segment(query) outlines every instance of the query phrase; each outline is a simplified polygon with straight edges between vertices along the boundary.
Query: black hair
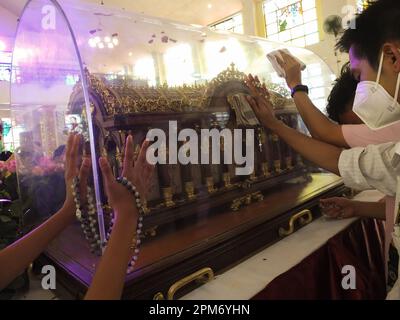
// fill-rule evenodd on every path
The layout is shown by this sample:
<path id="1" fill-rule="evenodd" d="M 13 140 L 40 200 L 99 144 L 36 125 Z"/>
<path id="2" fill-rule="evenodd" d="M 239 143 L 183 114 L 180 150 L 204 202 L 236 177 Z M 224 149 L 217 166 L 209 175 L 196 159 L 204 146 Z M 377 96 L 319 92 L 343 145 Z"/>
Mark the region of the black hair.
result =
<path id="1" fill-rule="evenodd" d="M 358 81 L 354 79 L 348 62 L 342 68 L 340 77 L 335 81 L 335 84 L 328 98 L 328 104 L 326 109 L 328 114 L 329 118 L 336 122 L 340 123 L 340 116 L 347 111 L 348 106 L 354 99 Z"/>
<path id="2" fill-rule="evenodd" d="M 7 161 L 12 155 L 13 154 L 9 151 L 4 151 L 0 153 L 0 161 Z"/>
<path id="3" fill-rule="evenodd" d="M 337 49 L 343 52 L 348 52 L 353 45 L 355 55 L 359 58 L 366 58 L 372 67 L 376 69 L 378 67 L 381 50 L 385 42 L 400 40 L 400 0 L 377 0 L 375 1 L 369 1 L 369 5 L 365 11 L 357 16 L 353 22 L 354 28 L 350 28 L 346 30 L 336 45 Z"/>

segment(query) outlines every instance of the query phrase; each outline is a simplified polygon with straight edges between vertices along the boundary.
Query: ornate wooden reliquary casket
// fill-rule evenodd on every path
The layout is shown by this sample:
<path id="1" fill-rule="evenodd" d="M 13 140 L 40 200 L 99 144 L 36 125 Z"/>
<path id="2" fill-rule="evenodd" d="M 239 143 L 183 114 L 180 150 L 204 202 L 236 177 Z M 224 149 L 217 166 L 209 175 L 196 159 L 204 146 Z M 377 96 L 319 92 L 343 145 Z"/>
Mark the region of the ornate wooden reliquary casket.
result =
<path id="1" fill-rule="evenodd" d="M 161 87 L 142 87 L 128 80 L 108 81 L 102 77 L 86 73 L 88 82 L 97 151 L 108 158 L 117 177 L 121 174 L 124 145 L 128 133 L 134 136 L 136 156 L 149 130 L 156 128 L 166 132 L 166 139 L 170 140 L 170 123 L 176 123 L 176 131 L 191 128 L 198 134 L 199 156 L 201 158 L 202 129 L 228 130 L 232 137 L 235 129 L 254 129 L 253 147 L 254 153 L 254 169 L 249 175 L 235 175 L 236 163 L 224 164 L 224 136 L 220 135 L 217 147 L 220 151 L 220 164 L 213 164 L 210 158 L 207 164 L 157 164 L 152 186 L 146 201 L 146 208 L 148 215 L 145 225 L 149 234 L 156 235 L 156 229 L 192 215 L 198 215 L 202 210 L 217 211 L 225 207 L 237 212 L 241 207 L 264 199 L 263 192 L 284 181 L 298 177 L 309 178 L 309 171 L 302 158 L 275 134 L 260 125 L 245 97 L 250 92 L 244 82 L 246 74 L 238 71 L 233 64 L 229 68 L 205 85 L 186 86 L 170 88 L 166 85 Z M 301 119 L 293 104 L 292 100 L 276 92 L 271 91 L 272 99 L 278 118 L 291 127 L 298 130 L 304 130 Z M 80 118 L 84 96 L 79 83 L 71 96 L 69 114 Z M 207 136 L 211 156 L 214 141 Z M 178 149 L 184 145 L 186 141 L 179 141 Z M 246 145 L 245 135 L 241 135 L 242 143 Z M 169 153 L 169 145 L 163 152 Z M 103 203 L 107 202 L 103 193 Z"/>
<path id="2" fill-rule="evenodd" d="M 198 161 L 186 163 L 169 161 L 158 164 L 145 205 L 143 244 L 136 270 L 127 275 L 124 298 L 175 299 L 205 279 L 211 280 L 215 274 L 233 266 L 258 251 L 289 235 L 320 216 L 318 198 L 339 195 L 346 191 L 340 178 L 316 170 L 276 135 L 260 125 L 246 100 L 249 91 L 244 82 L 245 73 L 252 73 L 262 78 L 271 91 L 271 100 L 278 118 L 294 129 L 307 132 L 281 80 L 265 58 L 265 54 L 283 45 L 258 38 L 216 32 L 196 26 L 186 26 L 172 22 L 92 5 L 75 6 L 66 0 L 61 7 L 55 0 L 31 0 L 21 17 L 16 38 L 12 71 L 11 100 L 21 200 L 30 208 L 25 221 L 36 225 L 56 212 L 63 204 L 65 193 L 63 154 L 68 132 L 80 132 L 83 138 L 81 154 L 91 155 L 93 165 L 102 155 L 108 158 L 116 176 L 121 174 L 124 145 L 127 134 L 133 134 L 136 153 L 148 133 L 155 129 L 163 132 L 168 143 L 157 151 L 157 156 L 169 159 L 172 153 L 180 152 L 188 158 L 197 156 Z M 74 223 L 57 238 L 37 261 L 36 266 L 51 264 L 57 268 L 57 281 L 75 297 L 81 298 L 89 285 L 102 252 L 101 246 L 109 230 L 112 210 L 108 205 L 98 168 L 94 164 L 89 183 L 95 192 L 96 223 L 101 239 L 87 242 L 79 223 Z M 315 103 L 324 104 L 329 93 L 332 77 L 329 67 L 318 57 L 306 49 L 288 48 L 308 65 L 303 78 L 311 89 L 310 93 Z M 55 15 L 57 23 L 53 25 L 49 19 L 43 21 L 43 5 Z M 189 139 L 178 139 L 181 132 L 192 132 Z M 224 161 L 229 149 L 232 161 Z"/>

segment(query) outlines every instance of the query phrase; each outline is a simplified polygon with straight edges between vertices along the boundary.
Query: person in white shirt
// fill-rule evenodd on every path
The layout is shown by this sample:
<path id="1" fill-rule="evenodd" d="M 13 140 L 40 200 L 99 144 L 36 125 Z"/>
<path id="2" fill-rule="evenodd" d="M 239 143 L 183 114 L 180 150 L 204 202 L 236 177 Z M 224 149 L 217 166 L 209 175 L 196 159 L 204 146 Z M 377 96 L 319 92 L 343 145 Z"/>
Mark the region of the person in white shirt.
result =
<path id="1" fill-rule="evenodd" d="M 369 127 L 374 130 L 381 129 L 400 121 L 399 91 L 400 87 L 400 0 L 378 0 L 355 19 L 356 28 L 346 30 L 337 46 L 344 51 L 349 51 L 352 74 L 360 81 L 357 90 L 353 110 L 363 121 Z M 250 75 L 247 80 L 247 84 L 252 94 L 247 100 L 262 124 L 273 131 L 306 158 L 323 168 L 342 176 L 347 186 L 360 190 L 376 189 L 390 196 L 397 196 L 396 209 L 393 216 L 395 224 L 393 240 L 396 247 L 400 252 L 400 231 L 398 215 L 398 206 L 400 195 L 400 142 L 396 141 L 380 145 L 372 145 L 365 148 L 355 148 L 344 151 L 340 148 L 309 137 L 287 126 L 275 117 L 271 103 L 260 89 L 254 78 Z M 388 295 L 388 299 L 400 299 L 400 285 L 399 280 Z"/>

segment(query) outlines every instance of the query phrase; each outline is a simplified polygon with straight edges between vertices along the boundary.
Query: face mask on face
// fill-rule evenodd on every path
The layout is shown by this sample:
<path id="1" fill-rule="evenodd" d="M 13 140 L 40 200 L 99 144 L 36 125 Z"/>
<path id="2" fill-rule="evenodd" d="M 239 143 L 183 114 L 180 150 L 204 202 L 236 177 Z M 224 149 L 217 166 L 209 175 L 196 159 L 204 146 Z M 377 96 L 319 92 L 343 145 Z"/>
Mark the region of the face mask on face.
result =
<path id="1" fill-rule="evenodd" d="M 357 115 L 370 129 L 375 130 L 381 129 L 400 121 L 400 104 L 398 103 L 398 99 L 400 84 L 400 73 L 397 80 L 395 96 L 394 98 L 388 93 L 384 87 L 379 84 L 383 65 L 384 53 L 382 53 L 376 82 L 368 81 L 363 81 L 358 84 L 354 101 L 353 110 Z"/>

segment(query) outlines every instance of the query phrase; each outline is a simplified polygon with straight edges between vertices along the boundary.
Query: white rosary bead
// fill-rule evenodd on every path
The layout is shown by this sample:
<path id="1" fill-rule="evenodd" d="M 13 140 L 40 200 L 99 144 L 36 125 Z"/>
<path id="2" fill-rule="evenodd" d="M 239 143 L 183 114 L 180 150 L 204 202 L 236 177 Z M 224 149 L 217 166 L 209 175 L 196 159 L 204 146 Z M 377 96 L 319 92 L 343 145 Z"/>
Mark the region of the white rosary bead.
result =
<path id="1" fill-rule="evenodd" d="M 135 190 L 137 190 L 135 186 L 126 178 L 122 177 L 117 179 L 117 182 L 124 186 L 133 194 L 135 203 L 137 208 L 139 212 L 138 223 L 136 233 L 136 246 L 134 249 L 135 255 L 131 260 L 128 265 L 127 272 L 128 274 L 132 272 L 133 272 L 134 268 L 133 267 L 138 259 L 139 250 L 138 246 L 139 247 L 141 243 L 140 236 L 142 234 L 143 220 L 143 216 L 145 212 L 143 205 L 141 204 L 140 193 Z M 110 224 L 110 233 L 112 229 L 113 219 Z"/>

